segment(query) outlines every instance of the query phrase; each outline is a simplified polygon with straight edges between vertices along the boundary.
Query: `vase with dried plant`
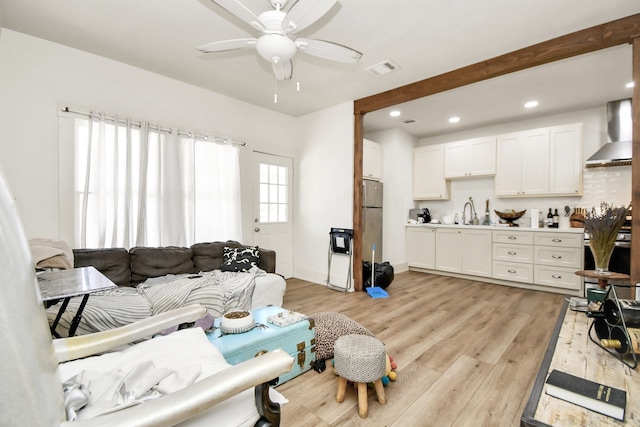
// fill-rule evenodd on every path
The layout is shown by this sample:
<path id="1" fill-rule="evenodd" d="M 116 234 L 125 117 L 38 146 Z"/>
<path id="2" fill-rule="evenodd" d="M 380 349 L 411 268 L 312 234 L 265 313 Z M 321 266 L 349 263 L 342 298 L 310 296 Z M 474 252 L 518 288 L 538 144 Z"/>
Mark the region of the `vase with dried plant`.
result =
<path id="1" fill-rule="evenodd" d="M 589 236 L 589 246 L 593 256 L 595 265 L 595 273 L 602 275 L 609 275 L 608 267 L 611 255 L 615 247 L 615 241 L 620 230 L 626 219 L 628 208 L 623 206 L 619 207 L 602 202 L 598 213 L 594 207 L 587 214 L 584 222 L 585 230 Z"/>

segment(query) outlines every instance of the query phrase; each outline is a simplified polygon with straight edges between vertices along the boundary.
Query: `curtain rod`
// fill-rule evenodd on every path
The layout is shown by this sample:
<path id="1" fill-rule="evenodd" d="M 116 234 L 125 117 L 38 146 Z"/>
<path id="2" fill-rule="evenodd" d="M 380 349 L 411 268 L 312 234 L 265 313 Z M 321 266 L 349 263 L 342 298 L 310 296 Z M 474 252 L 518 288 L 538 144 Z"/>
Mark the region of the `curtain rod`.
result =
<path id="1" fill-rule="evenodd" d="M 62 112 L 83 115 L 87 117 L 100 117 L 104 120 L 127 124 L 140 128 L 142 127 L 142 122 L 130 121 L 91 112 L 87 112 L 72 110 L 67 106 L 62 108 Z M 208 141 L 209 137 L 206 135 L 193 134 L 192 132 L 178 130 L 177 129 L 177 134 L 181 136 Z M 242 146 L 246 146 L 246 142 L 237 142 L 226 138 L 214 137 L 213 142 L 218 143 Z M 149 128 L 160 132 L 173 133 L 173 129 L 169 128 L 162 128 L 162 127 L 150 124 Z"/>

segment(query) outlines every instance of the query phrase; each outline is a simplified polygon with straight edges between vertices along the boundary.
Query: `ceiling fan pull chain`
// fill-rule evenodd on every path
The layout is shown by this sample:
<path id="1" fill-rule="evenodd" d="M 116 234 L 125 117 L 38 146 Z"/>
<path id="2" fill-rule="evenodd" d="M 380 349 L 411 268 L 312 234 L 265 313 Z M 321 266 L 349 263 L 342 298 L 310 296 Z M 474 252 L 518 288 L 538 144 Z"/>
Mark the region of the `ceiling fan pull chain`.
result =
<path id="1" fill-rule="evenodd" d="M 278 102 L 278 96 L 277 92 L 278 86 L 278 80 L 276 77 L 274 80 L 274 104 L 277 104 Z"/>

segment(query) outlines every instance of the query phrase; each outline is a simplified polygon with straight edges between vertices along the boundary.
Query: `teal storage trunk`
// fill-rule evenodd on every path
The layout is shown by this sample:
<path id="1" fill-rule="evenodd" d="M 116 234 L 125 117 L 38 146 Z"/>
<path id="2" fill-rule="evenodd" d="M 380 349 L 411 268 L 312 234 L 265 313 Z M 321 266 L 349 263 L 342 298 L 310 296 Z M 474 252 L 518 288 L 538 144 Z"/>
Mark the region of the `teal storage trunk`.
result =
<path id="1" fill-rule="evenodd" d="M 295 361 L 291 371 L 280 376 L 278 383 L 279 385 L 311 369 L 316 358 L 315 349 L 315 326 L 312 319 L 305 319 L 286 326 L 278 326 L 267 321 L 269 316 L 287 313 L 288 310 L 273 306 L 268 306 L 252 310 L 252 315 L 257 326 L 247 332 L 235 334 L 223 334 L 219 328 L 221 319 L 216 319 L 214 325 L 217 328 L 207 334 L 209 341 L 218 348 L 228 362 L 234 365 L 254 357 L 261 352 L 270 351 L 281 348 L 292 356 Z"/>

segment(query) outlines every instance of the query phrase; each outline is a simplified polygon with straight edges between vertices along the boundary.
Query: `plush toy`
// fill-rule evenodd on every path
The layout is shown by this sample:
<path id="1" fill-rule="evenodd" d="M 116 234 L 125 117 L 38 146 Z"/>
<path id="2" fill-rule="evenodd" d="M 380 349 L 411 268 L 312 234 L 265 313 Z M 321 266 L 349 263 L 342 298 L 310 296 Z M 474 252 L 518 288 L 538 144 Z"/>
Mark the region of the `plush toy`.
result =
<path id="1" fill-rule="evenodd" d="M 395 371 L 397 368 L 397 364 L 392 357 L 387 354 L 386 357 L 386 371 L 385 376 L 382 377 L 382 382 L 384 386 L 388 385 L 390 381 L 395 381 L 397 378 L 397 374 Z"/>

